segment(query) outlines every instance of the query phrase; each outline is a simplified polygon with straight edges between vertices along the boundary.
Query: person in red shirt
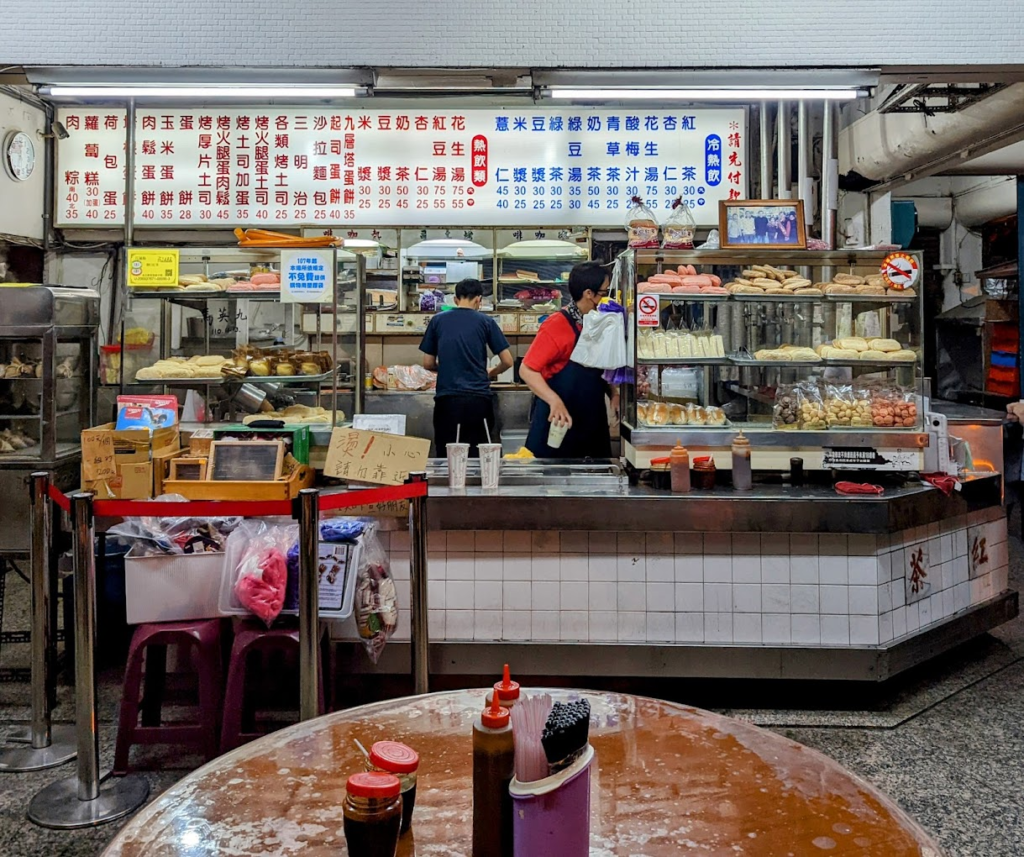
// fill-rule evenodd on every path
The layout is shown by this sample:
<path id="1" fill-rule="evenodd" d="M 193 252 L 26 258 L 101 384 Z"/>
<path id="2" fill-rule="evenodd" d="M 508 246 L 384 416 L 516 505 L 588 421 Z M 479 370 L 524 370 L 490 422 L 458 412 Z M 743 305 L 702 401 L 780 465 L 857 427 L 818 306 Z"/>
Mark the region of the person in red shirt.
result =
<path id="1" fill-rule="evenodd" d="M 606 396 L 611 396 L 613 407 L 617 407 L 617 394 L 603 379 L 601 370 L 583 366 L 572 361 L 571 356 L 581 333 L 584 315 L 594 310 L 609 291 L 609 277 L 601 262 L 586 262 L 575 266 L 570 273 L 568 285 L 572 303 L 544 321 L 522 361 L 520 376 L 534 394 L 531 410 L 531 424 L 525 446 L 538 458 L 610 458 L 611 452 Z M 552 422 L 568 425 L 568 431 L 558 449 L 548 446 L 548 431 Z"/>

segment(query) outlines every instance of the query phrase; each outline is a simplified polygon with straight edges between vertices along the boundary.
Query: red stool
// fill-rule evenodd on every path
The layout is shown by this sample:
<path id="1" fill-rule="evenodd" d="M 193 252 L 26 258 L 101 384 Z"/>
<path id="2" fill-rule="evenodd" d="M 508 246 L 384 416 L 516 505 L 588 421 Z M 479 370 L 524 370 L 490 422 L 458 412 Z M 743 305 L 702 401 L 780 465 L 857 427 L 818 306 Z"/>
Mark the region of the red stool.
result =
<path id="1" fill-rule="evenodd" d="M 268 629 L 262 623 L 245 619 L 236 629 L 230 655 L 225 695 L 220 747 L 220 752 L 225 753 L 266 733 L 256 730 L 254 706 L 246 703 L 246 676 L 248 659 L 251 654 L 294 653 L 299 652 L 299 632 L 297 627 L 287 625 Z M 325 712 L 322 659 L 322 651 L 318 651 L 319 695 L 319 714 Z"/>
<path id="2" fill-rule="evenodd" d="M 131 641 L 121 703 L 113 771 L 116 776 L 128 773 L 129 748 L 134 744 L 177 744 L 197 746 L 204 752 L 208 760 L 216 757 L 218 749 L 218 727 L 221 698 L 222 660 L 220 618 L 144 625 L 137 626 Z M 183 645 L 196 649 L 199 687 L 199 722 L 186 724 L 160 724 L 166 671 L 166 649 L 167 645 Z M 144 652 L 146 653 L 145 694 L 141 700 Z M 142 724 L 138 725 L 140 708 L 142 712 Z"/>

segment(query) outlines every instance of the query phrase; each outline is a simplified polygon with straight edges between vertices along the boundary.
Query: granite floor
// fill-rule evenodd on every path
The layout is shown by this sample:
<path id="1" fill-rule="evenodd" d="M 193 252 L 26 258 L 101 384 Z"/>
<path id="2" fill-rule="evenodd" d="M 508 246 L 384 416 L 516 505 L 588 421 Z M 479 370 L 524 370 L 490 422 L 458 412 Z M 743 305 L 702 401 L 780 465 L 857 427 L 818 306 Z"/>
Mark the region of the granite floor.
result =
<path id="1" fill-rule="evenodd" d="M 752 721 L 820 750 L 885 791 L 935 835 L 950 857 L 1017 857 L 1024 852 L 1024 659 L 1024 619 L 1019 619 L 882 687 L 860 688 L 829 684 L 782 688 L 776 684 L 665 684 L 657 688 L 637 687 L 637 691 L 677 698 Z M 29 799 L 47 783 L 74 776 L 74 764 L 35 774 L 0 774 L 0 856 L 5 857 L 94 857 L 120 828 L 117 823 L 90 830 L 59 832 L 39 828 L 24 819 Z M 133 761 L 151 785 L 151 799 L 201 763 L 202 759 L 159 748 L 135 748 Z M 101 768 L 108 769 L 112 760 L 115 710 L 120 691 L 120 670 L 113 666 L 99 672 L 99 719 L 101 726 Z M 0 682 L 0 742 L 13 724 L 25 723 L 29 715 L 27 684 Z M 28 586 L 9 575 L 4 612 L 4 630 L 27 628 Z M 1018 534 L 1011 536 L 1011 585 L 1019 589 L 1024 581 L 1024 548 Z M 0 667 L 26 666 L 27 645 L 8 645 L 0 649 Z M 71 721 L 72 690 L 61 684 L 55 721 Z"/>

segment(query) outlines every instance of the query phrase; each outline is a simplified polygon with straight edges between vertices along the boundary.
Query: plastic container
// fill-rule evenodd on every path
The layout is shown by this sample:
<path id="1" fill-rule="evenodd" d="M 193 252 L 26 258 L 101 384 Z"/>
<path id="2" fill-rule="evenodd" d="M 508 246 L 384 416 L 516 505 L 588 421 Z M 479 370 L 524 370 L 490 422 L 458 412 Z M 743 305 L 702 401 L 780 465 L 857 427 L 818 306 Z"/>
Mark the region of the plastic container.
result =
<path id="1" fill-rule="evenodd" d="M 669 398 L 699 401 L 702 382 L 701 377 L 702 371 L 692 368 L 666 368 L 661 371 L 660 385 L 661 395 Z"/>
<path id="2" fill-rule="evenodd" d="M 691 480 L 689 454 L 677 439 L 677 443 L 670 453 L 669 462 L 671 489 L 673 493 L 687 493 L 691 491 Z"/>
<path id="3" fill-rule="evenodd" d="M 514 774 L 514 748 L 509 709 L 498 706 L 496 698 L 473 724 L 473 828 L 472 851 L 473 857 L 513 857 L 513 832 L 512 801 L 509 790 Z M 553 852 L 533 852 L 539 854 Z"/>
<path id="4" fill-rule="evenodd" d="M 376 772 L 365 772 L 352 775 L 347 782 L 345 800 L 343 806 L 343 827 L 349 854 L 355 857 L 395 857 L 398 845 L 402 815 L 399 779 L 391 774 Z"/>
<path id="5" fill-rule="evenodd" d="M 100 350 L 100 377 L 103 384 L 111 385 L 120 383 L 120 374 L 122 359 L 122 345 L 101 345 Z"/>
<path id="6" fill-rule="evenodd" d="M 370 770 L 392 774 L 399 779 L 401 786 L 402 811 L 401 834 L 406 833 L 410 828 L 416 799 L 417 777 L 416 773 L 420 762 L 419 756 L 413 749 L 402 743 L 390 741 L 378 741 L 371 746 L 369 757 Z"/>
<path id="7" fill-rule="evenodd" d="M 514 779 L 509 788 L 513 804 L 514 836 L 514 857 L 537 857 L 541 855 L 564 857 L 588 857 L 590 850 L 590 797 L 591 771 L 595 756 L 594 748 L 589 745 L 579 759 L 563 771 L 539 781 L 523 784 Z"/>
<path id="8" fill-rule="evenodd" d="M 711 490 L 715 487 L 716 473 L 716 467 L 712 456 L 694 458 L 693 469 L 693 484 L 697 489 L 706 490 Z"/>
<path id="9" fill-rule="evenodd" d="M 732 443 L 732 478 L 734 491 L 748 491 L 752 489 L 751 445 L 748 439 L 740 431 Z"/>

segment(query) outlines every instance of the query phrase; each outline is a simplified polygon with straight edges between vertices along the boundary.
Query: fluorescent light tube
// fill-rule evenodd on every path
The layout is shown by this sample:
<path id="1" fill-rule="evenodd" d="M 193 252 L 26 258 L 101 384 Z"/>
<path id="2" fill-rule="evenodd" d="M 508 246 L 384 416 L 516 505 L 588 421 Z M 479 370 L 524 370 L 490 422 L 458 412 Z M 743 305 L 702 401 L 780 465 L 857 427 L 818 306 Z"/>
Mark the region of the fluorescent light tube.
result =
<path id="1" fill-rule="evenodd" d="M 866 95 L 864 91 L 853 89 L 791 89 L 723 88 L 719 89 L 705 88 L 672 89 L 560 88 L 550 88 L 547 93 L 551 99 L 580 100 L 672 100 L 695 101 L 824 100 L 852 100 Z"/>
<path id="2" fill-rule="evenodd" d="M 189 86 L 157 85 L 120 86 L 80 85 L 57 85 L 49 88 L 49 94 L 53 97 L 86 98 L 191 98 L 195 99 L 260 98 L 352 98 L 358 94 L 356 88 L 349 86 L 318 86 L 308 85 L 282 86 L 260 85 Z"/>

